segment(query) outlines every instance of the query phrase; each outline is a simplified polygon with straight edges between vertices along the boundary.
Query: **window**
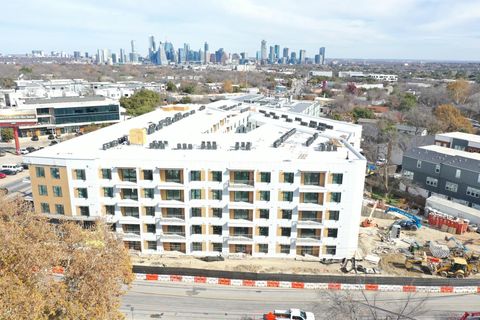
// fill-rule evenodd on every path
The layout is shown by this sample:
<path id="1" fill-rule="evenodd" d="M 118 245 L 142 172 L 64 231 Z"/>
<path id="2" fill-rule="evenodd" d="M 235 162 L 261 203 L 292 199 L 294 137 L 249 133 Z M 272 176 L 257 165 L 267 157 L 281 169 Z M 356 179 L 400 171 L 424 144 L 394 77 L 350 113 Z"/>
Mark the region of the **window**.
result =
<path id="1" fill-rule="evenodd" d="M 436 164 L 435 167 L 435 173 L 440 173 L 440 164 Z"/>
<path id="2" fill-rule="evenodd" d="M 138 190 L 136 189 L 121 189 L 121 199 L 133 200 L 137 201 L 138 199 Z"/>
<path id="3" fill-rule="evenodd" d="M 282 227 L 281 230 L 281 236 L 290 237 L 291 235 L 291 228 L 287 227 Z"/>
<path id="4" fill-rule="evenodd" d="M 212 216 L 217 218 L 221 218 L 222 216 L 222 208 L 211 208 L 212 212 Z"/>
<path id="5" fill-rule="evenodd" d="M 136 173 L 136 169 L 121 169 L 119 170 L 120 174 L 120 177 L 122 181 L 131 182 L 137 182 Z"/>
<path id="6" fill-rule="evenodd" d="M 148 216 L 155 216 L 155 207 L 151 206 L 144 207 L 145 209 L 145 215 Z"/>
<path id="7" fill-rule="evenodd" d="M 336 246 L 328 246 L 327 244 L 326 249 L 326 254 L 331 255 L 335 255 L 336 253 Z"/>
<path id="8" fill-rule="evenodd" d="M 259 218 L 262 219 L 269 219 L 269 210 L 267 209 L 259 209 Z"/>
<path id="9" fill-rule="evenodd" d="M 191 217 L 201 217 L 201 208 L 195 207 L 197 208 L 191 208 Z"/>
<path id="10" fill-rule="evenodd" d="M 413 180 L 414 174 L 414 172 L 407 170 L 403 170 L 403 175 L 406 179 Z"/>
<path id="11" fill-rule="evenodd" d="M 41 196 L 47 196 L 48 194 L 47 186 L 43 185 L 38 185 L 38 189 L 40 197 Z"/>
<path id="12" fill-rule="evenodd" d="M 290 252 L 290 245 L 280 245 L 280 253 L 285 254 L 289 254 Z"/>
<path id="13" fill-rule="evenodd" d="M 270 201 L 270 192 L 268 191 L 259 191 L 259 200 L 262 201 Z"/>
<path id="14" fill-rule="evenodd" d="M 417 160 L 417 165 L 416 163 L 417 168 L 421 168 L 422 162 L 421 160 Z"/>
<path id="15" fill-rule="evenodd" d="M 212 251 L 217 252 L 222 252 L 222 250 L 223 244 L 221 243 L 212 243 Z"/>
<path id="16" fill-rule="evenodd" d="M 89 216 L 89 207 L 87 206 L 80 206 L 79 209 L 80 215 L 83 216 Z"/>
<path id="17" fill-rule="evenodd" d="M 258 252 L 261 253 L 268 253 L 268 244 L 258 244 Z"/>
<path id="18" fill-rule="evenodd" d="M 166 182 L 170 182 L 181 183 L 181 170 L 166 170 L 165 175 Z"/>
<path id="19" fill-rule="evenodd" d="M 304 181 L 304 185 L 319 185 L 320 175 L 320 173 L 316 172 L 304 172 L 303 175 Z"/>
<path id="20" fill-rule="evenodd" d="M 249 213 L 247 209 L 234 209 L 233 212 L 234 219 L 238 219 L 249 220 Z"/>
<path id="21" fill-rule="evenodd" d="M 247 191 L 235 191 L 234 193 L 234 197 L 233 201 L 236 202 L 249 202 L 249 192 Z"/>
<path id="22" fill-rule="evenodd" d="M 294 181 L 294 173 L 290 172 L 284 172 L 283 175 L 283 181 L 286 183 L 293 183 Z"/>
<path id="23" fill-rule="evenodd" d="M 195 200 L 201 199 L 201 197 L 202 193 L 200 189 L 194 189 L 190 190 L 190 199 Z"/>
<path id="24" fill-rule="evenodd" d="M 58 168 L 50 168 L 50 173 L 52 177 L 52 178 L 56 179 L 60 179 L 60 175 L 59 170 Z"/>
<path id="25" fill-rule="evenodd" d="M 138 207 L 123 207 L 122 210 L 123 216 L 126 216 L 138 218 L 139 216 L 139 212 Z"/>
<path id="26" fill-rule="evenodd" d="M 131 224 L 124 224 L 123 227 L 123 232 L 126 233 L 130 233 L 139 235 L 140 233 L 140 227 L 139 225 Z M 141 243 L 139 242 L 138 242 L 139 244 Z"/>
<path id="27" fill-rule="evenodd" d="M 212 176 L 212 181 L 221 182 L 222 182 L 222 172 L 220 171 L 213 171 L 211 172 Z"/>
<path id="28" fill-rule="evenodd" d="M 56 214 L 64 215 L 62 214 L 66 213 L 64 211 L 64 206 L 60 204 L 55 204 L 55 208 Z"/>
<path id="29" fill-rule="evenodd" d="M 113 205 L 105 205 L 105 213 L 108 215 L 114 215 L 115 213 L 115 206 Z"/>
<path id="30" fill-rule="evenodd" d="M 192 225 L 191 230 L 191 234 L 202 234 L 202 226 L 200 225 Z"/>
<path id="31" fill-rule="evenodd" d="M 304 195 L 303 199 L 303 203 L 313 203 L 318 204 L 319 200 L 319 194 L 317 193 L 305 193 L 302 195 Z"/>
<path id="32" fill-rule="evenodd" d="M 45 176 L 45 169 L 42 167 L 36 167 L 35 169 L 36 173 L 36 177 L 39 178 L 44 178 Z"/>
<path id="33" fill-rule="evenodd" d="M 238 245 L 234 245 L 234 252 L 237 253 L 245 253 L 247 252 L 247 248 L 246 245 L 236 244 Z"/>
<path id="34" fill-rule="evenodd" d="M 147 249 L 150 250 L 157 250 L 157 242 L 155 241 L 147 241 Z"/>
<path id="35" fill-rule="evenodd" d="M 328 229 L 327 232 L 327 237 L 336 238 L 337 238 L 338 233 L 338 229 Z"/>
<path id="36" fill-rule="evenodd" d="M 102 179 L 111 180 L 112 178 L 112 171 L 111 169 L 107 169 L 103 168 L 105 169 L 101 169 L 101 173 Z"/>
<path id="37" fill-rule="evenodd" d="M 144 180 L 148 180 L 153 181 L 153 170 L 143 170 L 143 178 Z"/>
<path id="38" fill-rule="evenodd" d="M 192 251 L 202 251 L 202 243 L 200 242 L 192 242 Z"/>
<path id="39" fill-rule="evenodd" d="M 212 226 L 212 233 L 215 235 L 222 235 L 222 226 Z"/>
<path id="40" fill-rule="evenodd" d="M 250 172 L 248 171 L 234 171 L 234 182 L 236 183 L 251 184 L 250 177 Z"/>
<path id="41" fill-rule="evenodd" d="M 458 184 L 447 181 L 446 180 L 445 189 L 452 192 L 457 192 L 458 188 Z"/>
<path id="42" fill-rule="evenodd" d="M 259 235 L 262 236 L 268 236 L 269 234 L 269 228 L 267 227 L 259 227 Z"/>
<path id="43" fill-rule="evenodd" d="M 156 233 L 156 228 L 155 224 L 148 224 L 146 225 L 147 229 L 147 233 Z"/>
<path id="44" fill-rule="evenodd" d="M 41 213 L 50 213 L 50 208 L 48 203 L 43 203 L 39 204 L 41 205 Z"/>
<path id="45" fill-rule="evenodd" d="M 212 199 L 215 200 L 222 200 L 222 190 L 211 190 L 212 194 Z"/>
<path id="46" fill-rule="evenodd" d="M 190 171 L 190 180 L 193 181 L 201 181 L 201 171 Z"/>
<path id="47" fill-rule="evenodd" d="M 53 186 L 52 189 L 53 189 L 53 193 L 54 197 L 62 197 L 62 188 L 59 186 Z"/>
<path id="48" fill-rule="evenodd" d="M 84 199 L 88 198 L 88 192 L 87 188 L 77 188 L 78 199 L 79 198 L 86 198 Z"/>
<path id="49" fill-rule="evenodd" d="M 143 189 L 144 193 L 144 197 L 147 198 L 153 199 L 154 197 L 154 189 L 152 188 L 145 188 Z"/>
<path id="50" fill-rule="evenodd" d="M 480 190 L 475 188 L 469 187 L 467 187 L 466 193 L 467 195 L 472 197 L 479 198 L 480 196 Z"/>
<path id="51" fill-rule="evenodd" d="M 292 217 L 292 212 L 294 211 L 287 209 L 282 209 L 282 219 L 286 219 L 290 220 Z"/>
<path id="52" fill-rule="evenodd" d="M 331 195 L 331 202 L 340 203 L 341 201 L 341 193 L 339 192 L 332 192 Z"/>
<path id="53" fill-rule="evenodd" d="M 343 174 L 341 173 L 336 173 L 332 174 L 332 183 L 335 184 L 342 184 L 343 182 Z"/>
<path id="54" fill-rule="evenodd" d="M 455 178 L 459 179 L 461 176 L 461 170 L 460 169 L 456 169 Z"/>
<path id="55" fill-rule="evenodd" d="M 124 244 L 127 249 L 137 251 L 141 251 L 141 242 L 137 241 L 124 241 Z"/>
<path id="56" fill-rule="evenodd" d="M 114 191 L 113 187 L 103 187 L 103 195 L 104 197 L 108 197 L 113 198 L 113 195 Z"/>
<path id="57" fill-rule="evenodd" d="M 182 208 L 166 208 L 166 213 L 165 217 L 168 218 L 173 218 L 184 219 L 184 214 Z"/>
<path id="58" fill-rule="evenodd" d="M 339 219 L 339 211 L 335 210 L 333 211 L 329 211 L 329 220 L 331 220 L 338 221 Z"/>
<path id="59" fill-rule="evenodd" d="M 181 191 L 179 190 L 166 190 L 166 200 L 172 200 L 181 201 Z"/>
<path id="60" fill-rule="evenodd" d="M 271 173 L 269 172 L 261 172 L 260 175 L 260 182 L 265 183 L 270 183 L 271 181 Z"/>
<path id="61" fill-rule="evenodd" d="M 284 201 L 289 201 L 289 202 L 293 201 L 293 192 L 289 191 L 285 191 L 281 193 L 283 194 L 282 195 L 281 200 Z"/>
<path id="62" fill-rule="evenodd" d="M 438 183 L 438 179 L 430 177 L 427 177 L 426 180 L 426 184 L 430 186 L 437 187 Z"/>
<path id="63" fill-rule="evenodd" d="M 86 180 L 86 174 L 84 169 L 75 169 L 74 171 L 74 175 L 76 180 Z"/>

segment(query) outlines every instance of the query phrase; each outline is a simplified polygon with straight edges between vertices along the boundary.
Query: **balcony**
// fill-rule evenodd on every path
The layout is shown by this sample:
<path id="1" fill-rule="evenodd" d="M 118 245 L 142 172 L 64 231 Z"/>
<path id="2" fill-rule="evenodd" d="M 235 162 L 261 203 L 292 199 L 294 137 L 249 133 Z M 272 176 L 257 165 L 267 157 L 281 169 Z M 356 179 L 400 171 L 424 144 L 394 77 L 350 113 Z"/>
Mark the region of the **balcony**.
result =
<path id="1" fill-rule="evenodd" d="M 312 244 L 313 243 L 320 243 L 322 238 L 320 234 L 321 233 L 306 232 L 302 232 L 302 230 L 300 229 L 297 235 L 297 244 L 301 244 L 308 243 Z"/>
<path id="2" fill-rule="evenodd" d="M 180 240 L 184 240 L 185 242 L 185 232 L 169 231 L 165 231 L 158 235 L 157 236 L 157 240 L 163 241 Z"/>
<path id="3" fill-rule="evenodd" d="M 123 230 L 119 232 L 120 237 L 121 235 L 122 240 L 128 241 L 131 240 L 140 240 L 141 238 L 140 234 L 140 230 L 136 231 Z"/>
<path id="4" fill-rule="evenodd" d="M 235 234 L 231 234 L 228 238 L 229 241 L 246 242 L 253 242 L 253 236 L 252 234 L 242 233 L 237 233 Z"/>
<path id="5" fill-rule="evenodd" d="M 250 179 L 245 180 L 241 179 L 239 180 L 230 180 L 229 183 L 229 188 L 248 189 L 252 189 L 254 186 L 254 180 L 248 180 Z"/>

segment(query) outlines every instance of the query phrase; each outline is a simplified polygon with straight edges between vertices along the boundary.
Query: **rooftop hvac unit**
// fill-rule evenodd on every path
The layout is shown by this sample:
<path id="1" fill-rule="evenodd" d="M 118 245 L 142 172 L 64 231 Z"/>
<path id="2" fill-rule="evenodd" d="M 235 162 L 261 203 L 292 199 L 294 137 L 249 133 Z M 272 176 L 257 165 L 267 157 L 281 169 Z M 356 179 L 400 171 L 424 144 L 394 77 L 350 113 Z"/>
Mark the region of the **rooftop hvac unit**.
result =
<path id="1" fill-rule="evenodd" d="M 201 149 L 205 149 L 205 141 L 202 141 L 201 144 Z"/>
<path id="2" fill-rule="evenodd" d="M 315 132 L 313 135 L 314 138 L 316 139 L 318 136 L 318 132 Z"/>
<path id="3" fill-rule="evenodd" d="M 209 151 L 212 147 L 212 146 L 210 141 L 207 141 L 207 148 Z"/>
<path id="4" fill-rule="evenodd" d="M 270 117 L 270 114 L 266 113 L 265 112 L 265 117 Z"/>
<path id="5" fill-rule="evenodd" d="M 190 112 L 190 116 L 191 115 L 195 114 L 196 111 L 195 110 L 191 110 Z"/>
<path id="6" fill-rule="evenodd" d="M 296 117 L 295 116 L 295 121 L 297 121 L 301 122 L 302 120 L 302 118 Z"/>
<path id="7" fill-rule="evenodd" d="M 188 144 L 188 149 L 191 150 L 193 149 L 193 145 L 192 144 Z"/>
<path id="8" fill-rule="evenodd" d="M 329 151 L 332 151 L 332 145 L 331 144 L 327 144 L 326 148 L 328 152 Z"/>
<path id="9" fill-rule="evenodd" d="M 167 146 L 168 146 L 168 141 L 164 140 L 166 141 L 163 141 L 164 145 Z"/>
<path id="10" fill-rule="evenodd" d="M 290 122 L 289 123 L 293 122 L 293 119 L 289 118 L 286 118 L 286 122 Z"/>
<path id="11" fill-rule="evenodd" d="M 177 143 L 177 149 L 181 149 L 182 147 L 181 143 Z"/>
<path id="12" fill-rule="evenodd" d="M 251 142 L 247 142 L 246 145 L 246 150 L 251 150 Z"/>
<path id="13" fill-rule="evenodd" d="M 114 147 L 118 145 L 118 141 L 116 140 L 115 140 L 110 143 L 112 147 Z"/>
<path id="14" fill-rule="evenodd" d="M 277 115 L 273 116 L 274 119 L 279 119 L 279 116 L 275 116 Z"/>
<path id="15" fill-rule="evenodd" d="M 213 141 L 212 143 L 212 147 L 215 151 L 217 149 L 217 145 L 216 141 Z"/>
<path id="16" fill-rule="evenodd" d="M 288 116 L 284 114 L 280 116 L 282 117 L 280 118 L 286 118 L 284 119 L 288 118 Z"/>
<path id="17" fill-rule="evenodd" d="M 157 124 L 155 129 L 157 130 L 155 131 L 161 130 L 163 128 L 163 124 Z"/>
<path id="18" fill-rule="evenodd" d="M 165 146 L 163 142 L 159 141 L 158 144 L 158 148 L 161 149 L 165 149 Z"/>
<path id="19" fill-rule="evenodd" d="M 306 122 L 301 122 L 300 125 L 304 126 L 308 126 L 308 123 Z"/>
<path id="20" fill-rule="evenodd" d="M 259 110 L 260 113 L 265 114 L 266 114 L 266 111 L 264 110 Z"/>
<path id="21" fill-rule="evenodd" d="M 333 149 L 332 147 L 333 151 L 337 151 L 337 146 L 335 145 L 333 145 Z"/>
<path id="22" fill-rule="evenodd" d="M 239 142 L 235 142 L 235 150 L 239 150 L 240 146 L 240 143 Z"/>
<path id="23" fill-rule="evenodd" d="M 185 149 L 187 149 L 187 144 L 185 143 L 183 143 L 183 149 L 187 150 Z"/>
<path id="24" fill-rule="evenodd" d="M 154 142 L 150 142 L 149 144 L 149 148 L 152 149 L 156 148 L 155 147 Z"/>
<path id="25" fill-rule="evenodd" d="M 201 111 L 205 109 L 206 108 L 203 104 L 199 109 L 199 111 Z"/>
<path id="26" fill-rule="evenodd" d="M 241 149 L 244 149 L 245 147 L 245 142 L 241 142 Z"/>
<path id="27" fill-rule="evenodd" d="M 103 144 L 102 147 L 103 150 L 107 150 L 108 148 L 108 144 Z"/>
<path id="28" fill-rule="evenodd" d="M 320 149 L 320 151 L 325 151 L 325 144 L 324 143 L 320 143 L 319 147 Z"/>
<path id="29" fill-rule="evenodd" d="M 273 147 L 276 148 L 277 148 L 281 145 L 281 141 L 279 140 L 277 140 L 273 143 Z"/>

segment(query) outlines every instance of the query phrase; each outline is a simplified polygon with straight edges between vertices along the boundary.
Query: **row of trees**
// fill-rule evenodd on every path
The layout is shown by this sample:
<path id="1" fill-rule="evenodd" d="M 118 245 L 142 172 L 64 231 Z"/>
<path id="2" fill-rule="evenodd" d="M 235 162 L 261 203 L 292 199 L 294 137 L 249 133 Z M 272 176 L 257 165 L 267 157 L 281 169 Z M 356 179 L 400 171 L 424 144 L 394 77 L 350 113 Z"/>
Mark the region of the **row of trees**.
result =
<path id="1" fill-rule="evenodd" d="M 133 276 L 129 256 L 121 241 L 104 225 L 100 223 L 89 229 L 82 228 L 79 224 L 70 222 L 52 224 L 47 219 L 32 212 L 31 207 L 20 200 L 12 200 L 0 198 L 0 267 L 0 319 L 117 319 L 123 317 L 119 311 L 120 297 L 124 292 L 125 286 L 133 282 Z M 52 268 L 60 266 L 64 269 L 63 277 L 52 275 Z"/>

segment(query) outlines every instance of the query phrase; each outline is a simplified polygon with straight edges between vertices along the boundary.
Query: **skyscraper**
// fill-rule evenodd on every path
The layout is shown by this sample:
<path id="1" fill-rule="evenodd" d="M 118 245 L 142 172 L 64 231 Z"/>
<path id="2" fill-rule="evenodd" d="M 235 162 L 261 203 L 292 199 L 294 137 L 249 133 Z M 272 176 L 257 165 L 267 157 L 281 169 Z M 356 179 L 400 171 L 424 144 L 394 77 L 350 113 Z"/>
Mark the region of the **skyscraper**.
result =
<path id="1" fill-rule="evenodd" d="M 280 45 L 275 45 L 274 47 L 274 51 L 275 55 L 274 58 L 277 62 L 279 58 L 280 60 Z"/>
<path id="2" fill-rule="evenodd" d="M 159 42 L 158 50 L 157 50 L 156 54 L 156 58 L 155 60 L 157 65 L 167 65 L 168 63 L 168 62 L 165 50 L 165 45 L 161 42 Z"/>
<path id="3" fill-rule="evenodd" d="M 125 51 L 124 49 L 120 49 L 119 62 L 119 63 L 123 64 L 126 63 L 126 56 Z"/>
<path id="4" fill-rule="evenodd" d="M 289 62 L 290 51 L 289 48 L 285 47 L 283 50 L 283 51 L 282 63 L 286 63 L 285 64 Z"/>
<path id="5" fill-rule="evenodd" d="M 185 43 L 184 44 L 184 50 L 185 60 L 183 61 L 187 62 L 190 61 L 190 48 L 189 44 Z"/>
<path id="6" fill-rule="evenodd" d="M 156 64 L 155 58 L 156 60 L 156 45 L 155 40 L 153 35 L 149 37 L 149 46 L 148 50 L 149 54 L 149 58 L 152 63 Z"/>
<path id="7" fill-rule="evenodd" d="M 204 45 L 204 63 L 207 64 L 210 62 L 210 57 L 209 46 L 207 42 L 205 42 Z"/>
<path id="8" fill-rule="evenodd" d="M 275 55 L 274 51 L 274 47 L 272 46 L 270 46 L 269 55 L 269 63 L 272 64 L 274 63 L 274 55 Z"/>
<path id="9" fill-rule="evenodd" d="M 131 49 L 130 58 L 130 62 L 138 62 L 138 57 L 135 51 L 135 40 L 131 40 Z"/>
<path id="10" fill-rule="evenodd" d="M 179 64 L 184 63 L 185 63 L 186 59 L 185 61 L 185 49 L 183 48 L 179 48 L 178 51 L 178 62 Z"/>
<path id="11" fill-rule="evenodd" d="M 298 63 L 297 62 L 296 59 L 297 61 L 296 56 L 296 52 L 292 51 L 291 54 L 289 63 L 294 64 Z"/>
<path id="12" fill-rule="evenodd" d="M 319 51 L 319 57 L 320 55 L 319 63 L 322 65 L 326 64 L 325 63 L 325 47 L 321 47 Z"/>
<path id="13" fill-rule="evenodd" d="M 264 62 L 267 60 L 267 48 L 266 46 L 267 44 L 265 40 L 262 40 L 261 43 L 261 61 Z"/>
<path id="14" fill-rule="evenodd" d="M 299 59 L 298 64 L 305 64 L 306 55 L 306 51 L 302 49 L 299 52 Z"/>

